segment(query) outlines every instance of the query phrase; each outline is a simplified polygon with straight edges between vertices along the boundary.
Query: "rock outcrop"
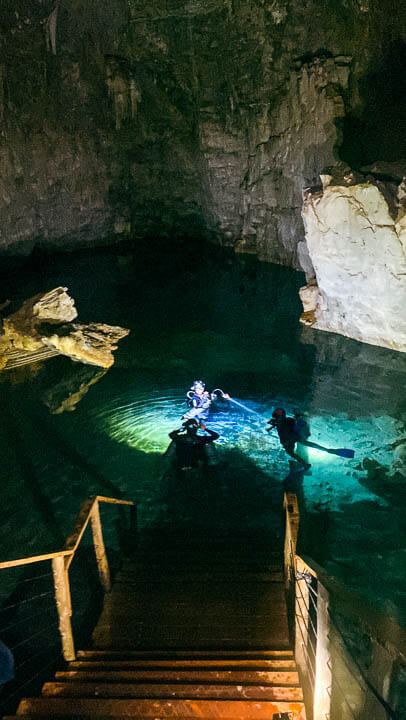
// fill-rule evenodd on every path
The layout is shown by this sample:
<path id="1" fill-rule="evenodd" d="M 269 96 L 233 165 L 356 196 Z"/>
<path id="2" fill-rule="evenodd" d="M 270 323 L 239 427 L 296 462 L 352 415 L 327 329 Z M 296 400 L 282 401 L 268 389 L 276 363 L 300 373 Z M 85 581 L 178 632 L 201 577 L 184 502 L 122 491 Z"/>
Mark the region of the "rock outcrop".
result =
<path id="1" fill-rule="evenodd" d="M 129 330 L 116 326 L 111 326 L 100 323 L 84 324 L 71 322 L 78 316 L 73 299 L 67 294 L 67 288 L 59 287 L 47 293 L 38 295 L 25 301 L 18 311 L 3 320 L 3 333 L 0 337 L 0 368 L 5 367 L 9 356 L 17 350 L 27 353 L 35 353 L 41 349 L 48 348 L 80 362 L 105 368 L 109 368 L 114 362 L 113 352 L 117 347 L 117 341 L 129 334 Z"/>
<path id="2" fill-rule="evenodd" d="M 86 325 L 77 323 L 59 326 L 56 331 L 43 337 L 44 344 L 73 359 L 88 364 L 108 368 L 114 363 L 113 351 L 117 349 L 117 342 L 124 337 L 129 334 L 129 330 L 116 326 L 112 326 L 100 323 L 94 323 Z"/>
<path id="3" fill-rule="evenodd" d="M 400 183 L 359 176 L 349 171 L 338 177 L 323 173 L 324 189 L 305 192 L 303 211 L 306 230 L 306 242 L 315 273 L 315 279 L 300 291 L 304 309 L 301 321 L 315 328 L 338 333 L 368 343 L 406 352 L 406 195 L 405 190 L 406 164 L 405 174 Z"/>

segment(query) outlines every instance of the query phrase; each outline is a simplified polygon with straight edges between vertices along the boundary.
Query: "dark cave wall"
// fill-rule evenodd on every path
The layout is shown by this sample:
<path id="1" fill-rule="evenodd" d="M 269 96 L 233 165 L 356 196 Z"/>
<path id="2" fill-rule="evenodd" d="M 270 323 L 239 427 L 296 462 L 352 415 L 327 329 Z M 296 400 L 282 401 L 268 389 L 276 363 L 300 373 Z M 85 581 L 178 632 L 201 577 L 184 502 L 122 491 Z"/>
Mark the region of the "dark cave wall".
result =
<path id="1" fill-rule="evenodd" d="M 34 246 L 73 247 L 111 241 L 116 237 L 170 237 L 189 233 L 256 254 L 263 259 L 306 269 L 305 245 L 299 244 L 304 235 L 301 217 L 302 188 L 317 183 L 320 169 L 341 159 L 355 165 L 406 153 L 405 93 L 396 96 L 396 87 L 402 88 L 402 62 L 406 31 L 406 9 L 388 0 L 291 0 L 108 0 L 3 0 L 0 17 L 0 205 L 0 251 L 28 254 Z M 379 108 L 385 121 L 379 133 Z"/>

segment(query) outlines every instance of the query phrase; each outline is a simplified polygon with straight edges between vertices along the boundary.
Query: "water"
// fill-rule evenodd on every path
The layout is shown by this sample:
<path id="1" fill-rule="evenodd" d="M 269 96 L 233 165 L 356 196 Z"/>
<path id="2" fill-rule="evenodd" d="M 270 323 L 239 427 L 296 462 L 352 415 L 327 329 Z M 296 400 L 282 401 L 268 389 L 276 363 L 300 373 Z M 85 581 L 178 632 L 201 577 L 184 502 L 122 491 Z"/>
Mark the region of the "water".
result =
<path id="1" fill-rule="evenodd" d="M 402 622 L 406 587 L 403 573 L 405 554 L 406 394 L 404 390 L 406 356 L 299 326 L 298 289 L 305 277 L 285 268 L 257 263 L 253 258 L 236 258 L 227 251 L 186 242 L 180 247 L 143 248 L 132 253 L 121 248 L 31 261 L 23 268 L 14 268 L 2 282 L 2 294 L 17 303 L 27 297 L 63 284 L 75 299 L 80 320 L 120 324 L 132 331 L 119 345 L 114 366 L 106 373 L 58 356 L 41 365 L 2 373 L 3 421 L 0 430 L 0 459 L 2 471 L 1 546 L 4 559 L 61 548 L 82 500 L 95 493 L 137 500 L 141 529 L 170 528 L 185 532 L 219 535 L 268 532 L 277 537 L 283 533 L 281 506 L 285 478 L 299 491 L 303 512 L 301 549 Z M 209 389 L 220 387 L 238 401 L 215 411 L 207 424 L 221 435 L 216 449 L 218 464 L 205 479 L 196 476 L 183 483 L 166 474 L 162 456 L 169 442 L 168 433 L 179 426 L 185 394 L 194 379 L 204 379 Z M 355 449 L 354 461 L 310 450 L 311 472 L 305 476 L 292 475 L 287 456 L 276 438 L 264 430 L 274 407 L 282 405 L 290 412 L 297 408 L 309 414 L 313 440 L 330 447 Z M 107 541 L 115 530 L 111 513 L 104 511 Z"/>

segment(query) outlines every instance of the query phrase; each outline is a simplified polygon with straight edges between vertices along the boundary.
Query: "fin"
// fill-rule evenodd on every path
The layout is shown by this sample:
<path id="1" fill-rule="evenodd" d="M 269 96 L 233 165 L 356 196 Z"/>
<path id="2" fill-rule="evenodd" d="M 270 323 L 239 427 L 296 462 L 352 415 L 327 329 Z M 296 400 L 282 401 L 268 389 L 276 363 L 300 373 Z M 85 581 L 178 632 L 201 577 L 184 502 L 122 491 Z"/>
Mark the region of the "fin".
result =
<path id="1" fill-rule="evenodd" d="M 346 458 L 354 458 L 355 452 L 355 451 L 351 449 L 342 448 L 340 449 L 331 449 L 330 448 L 329 453 L 338 455 L 338 456 Z"/>

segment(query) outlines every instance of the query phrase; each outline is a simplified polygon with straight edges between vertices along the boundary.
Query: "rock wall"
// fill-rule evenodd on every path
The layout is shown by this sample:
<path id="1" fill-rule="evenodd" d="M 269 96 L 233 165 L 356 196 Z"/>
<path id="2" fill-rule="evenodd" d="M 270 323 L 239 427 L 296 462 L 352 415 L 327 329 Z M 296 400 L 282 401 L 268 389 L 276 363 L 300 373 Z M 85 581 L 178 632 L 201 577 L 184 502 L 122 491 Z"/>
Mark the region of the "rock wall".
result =
<path id="1" fill-rule="evenodd" d="M 237 251 L 254 253 L 263 260 L 298 266 L 297 245 L 304 233 L 299 211 L 302 201 L 302 188 L 312 182 L 317 168 L 334 162 L 334 148 L 337 142 L 336 120 L 344 115 L 344 105 L 341 93 L 347 86 L 351 58 L 342 56 L 328 59 L 315 58 L 302 64 L 299 60 L 286 79 L 285 94 L 275 108 L 271 102 L 254 103 L 240 110 L 244 128 L 230 137 L 215 117 L 200 124 L 200 147 L 207 163 L 212 215 L 226 242 L 232 243 Z M 305 250 L 302 246 L 303 264 L 306 263 Z"/>
<path id="2" fill-rule="evenodd" d="M 312 271 L 306 249 L 300 212 L 302 187 L 314 184 L 322 167 L 335 162 L 344 139 L 348 118 L 360 123 L 371 96 L 365 81 L 373 67 L 387 67 L 383 61 L 390 53 L 388 38 L 401 44 L 406 10 L 401 5 L 394 9 L 391 0 L 289 0 L 109 0 L 3 0 L 0 18 L 0 252 L 28 254 L 36 245 L 63 248 L 113 241 L 115 237 L 146 237 L 190 234 L 257 254 L 260 258 Z M 384 126 L 380 135 L 391 136 Z"/>
<path id="3" fill-rule="evenodd" d="M 335 332 L 368 343 L 406 352 L 406 195 L 405 190 L 406 168 L 405 164 L 405 176 L 398 186 L 388 182 L 377 181 L 371 176 L 362 179 L 349 172 L 341 178 L 334 178 L 330 175 L 323 176 L 325 186 L 322 191 L 308 191 L 305 196 L 303 213 L 306 229 L 306 241 L 315 272 L 315 280 L 300 291 L 305 311 L 301 320 L 315 328 Z"/>

